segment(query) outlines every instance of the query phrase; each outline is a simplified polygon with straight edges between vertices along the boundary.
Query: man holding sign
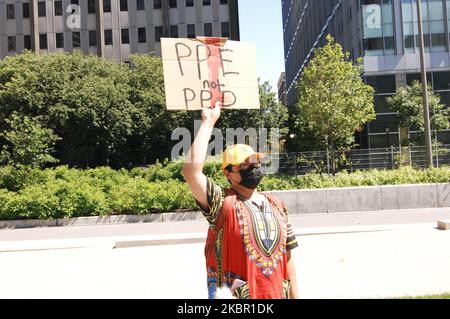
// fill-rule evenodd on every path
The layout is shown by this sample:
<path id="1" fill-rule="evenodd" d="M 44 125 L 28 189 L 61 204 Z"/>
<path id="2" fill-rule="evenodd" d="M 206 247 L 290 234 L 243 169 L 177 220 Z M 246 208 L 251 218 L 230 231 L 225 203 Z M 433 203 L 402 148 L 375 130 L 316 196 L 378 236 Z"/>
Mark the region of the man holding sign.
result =
<path id="1" fill-rule="evenodd" d="M 209 298 L 216 298 L 217 288 L 229 288 L 234 296 L 238 298 L 266 299 L 297 298 L 297 288 L 294 262 L 290 250 L 298 246 L 296 239 L 288 220 L 288 213 L 284 204 L 275 197 L 257 192 L 257 187 L 261 180 L 260 160 L 264 155 L 260 153 L 255 153 L 250 146 L 241 144 L 234 145 L 226 149 L 223 156 L 222 171 L 232 187 L 228 189 L 222 189 L 203 174 L 203 167 L 212 131 L 221 111 L 220 100 L 216 105 L 203 109 L 201 126 L 189 151 L 183 169 L 183 175 L 194 197 L 210 225 L 205 249 Z"/>

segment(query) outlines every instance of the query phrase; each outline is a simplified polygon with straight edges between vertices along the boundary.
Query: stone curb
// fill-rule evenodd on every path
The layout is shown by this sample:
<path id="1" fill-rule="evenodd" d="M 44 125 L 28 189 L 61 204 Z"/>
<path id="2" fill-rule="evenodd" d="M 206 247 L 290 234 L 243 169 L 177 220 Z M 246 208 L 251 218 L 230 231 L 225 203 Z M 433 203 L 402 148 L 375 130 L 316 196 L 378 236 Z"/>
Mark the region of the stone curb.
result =
<path id="1" fill-rule="evenodd" d="M 0 221 L 0 229 L 15 229 L 24 228 L 47 227 L 59 227 L 82 226 L 90 226 L 115 224 L 138 223 L 167 222 L 185 221 L 194 220 L 201 220 L 204 218 L 201 212 L 197 211 L 192 212 L 181 212 L 161 213 L 157 213 L 142 215 L 116 215 L 106 216 L 78 217 L 66 219 L 46 220 L 12 220 Z"/>

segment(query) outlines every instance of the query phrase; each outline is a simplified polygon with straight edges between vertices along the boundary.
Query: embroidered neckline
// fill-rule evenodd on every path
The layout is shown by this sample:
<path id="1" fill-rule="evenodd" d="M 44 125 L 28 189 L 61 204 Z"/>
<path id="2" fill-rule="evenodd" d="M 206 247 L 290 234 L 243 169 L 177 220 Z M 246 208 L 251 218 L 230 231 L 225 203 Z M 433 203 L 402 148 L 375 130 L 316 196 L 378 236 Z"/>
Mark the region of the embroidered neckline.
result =
<path id="1" fill-rule="evenodd" d="M 236 210 L 239 221 L 240 231 L 246 252 L 249 258 L 263 273 L 267 278 L 273 273 L 286 252 L 285 244 L 286 240 L 286 223 L 281 213 L 274 207 L 269 204 L 270 212 L 267 207 L 269 199 L 266 196 L 264 202 L 264 211 L 254 212 L 251 207 L 252 203 L 247 203 L 247 200 L 243 201 L 240 200 L 236 202 Z"/>

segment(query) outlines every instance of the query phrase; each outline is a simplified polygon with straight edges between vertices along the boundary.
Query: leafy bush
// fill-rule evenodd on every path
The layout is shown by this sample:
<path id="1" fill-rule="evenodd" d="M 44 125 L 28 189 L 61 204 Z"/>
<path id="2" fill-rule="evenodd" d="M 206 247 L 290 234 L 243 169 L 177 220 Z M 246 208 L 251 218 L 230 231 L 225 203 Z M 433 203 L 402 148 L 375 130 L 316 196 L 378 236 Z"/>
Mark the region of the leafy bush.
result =
<path id="1" fill-rule="evenodd" d="M 38 184 L 43 182 L 47 179 L 46 174 L 47 170 L 43 170 L 36 168 L 31 168 L 27 166 L 18 165 L 17 167 L 11 166 L 6 166 L 0 167 L 0 187 L 12 191 L 17 191 L 24 188 L 28 185 Z"/>
<path id="2" fill-rule="evenodd" d="M 100 167 L 93 169 L 81 170 L 62 166 L 41 170 L 36 168 L 4 166 L 0 168 L 0 219 L 44 219 L 65 218 L 81 216 L 102 216 L 114 214 L 139 214 L 158 213 L 179 210 L 197 210 L 196 204 L 182 176 L 182 163 L 161 162 L 145 168 L 136 168 L 130 171 L 124 169 L 114 170 L 108 167 Z M 450 183 L 450 167 L 446 166 L 438 168 L 419 170 L 407 167 L 396 170 L 357 171 L 353 173 L 342 172 L 332 176 L 316 174 L 301 176 L 281 176 L 269 175 L 264 178 L 259 188 L 261 191 L 276 190 L 323 188 L 424 183 Z M 229 186 L 221 171 L 220 163 L 211 162 L 205 165 L 204 172 L 223 188 Z"/>
<path id="3" fill-rule="evenodd" d="M 186 184 L 175 180 L 156 183 L 149 183 L 142 179 L 134 179 L 123 185 L 118 185 L 111 191 L 112 207 L 115 213 L 128 213 L 145 214 L 155 212 L 160 212 L 169 211 L 177 209 L 195 209 L 195 202 Z"/>

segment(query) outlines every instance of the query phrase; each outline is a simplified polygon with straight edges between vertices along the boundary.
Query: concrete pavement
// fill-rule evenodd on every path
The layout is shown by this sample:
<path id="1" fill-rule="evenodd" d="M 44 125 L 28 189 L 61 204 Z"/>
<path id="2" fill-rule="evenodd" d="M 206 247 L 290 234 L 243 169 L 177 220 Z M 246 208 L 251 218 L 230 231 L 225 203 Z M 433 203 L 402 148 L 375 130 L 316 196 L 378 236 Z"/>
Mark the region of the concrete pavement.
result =
<path id="1" fill-rule="evenodd" d="M 0 287 L 0 298 L 207 298 L 206 279 L 203 253 L 206 222 L 190 222 L 96 226 L 5 230 L 0 230 L 0 270 L 3 274 Z M 436 230 L 437 219 L 450 219 L 448 210 L 424 209 L 407 211 L 341 214 L 299 215 L 290 217 L 301 246 L 293 252 L 297 267 L 301 298 L 378 298 L 450 292 L 450 248 L 450 231 Z M 112 249 L 117 242 L 131 242 L 130 248 Z M 153 244 L 136 248 L 145 240 L 155 240 Z M 192 239 L 193 243 L 181 244 Z"/>
<path id="2" fill-rule="evenodd" d="M 149 241 L 154 244 L 184 243 L 183 239 L 191 240 L 195 238 L 201 243 L 205 238 L 208 226 L 206 220 L 193 220 L 195 221 L 148 223 L 116 224 L 108 225 L 56 227 L 17 229 L 0 229 L 0 251 L 13 250 L 89 247 L 100 245 L 112 245 L 120 241 L 134 242 L 138 245 L 140 241 Z M 315 214 L 290 214 L 290 222 L 298 235 L 339 232 L 363 231 L 368 230 L 379 230 L 403 227 L 403 225 L 423 223 L 436 224 L 439 219 L 450 219 L 450 208 L 428 208 L 424 209 L 398 210 L 388 211 Z"/>

